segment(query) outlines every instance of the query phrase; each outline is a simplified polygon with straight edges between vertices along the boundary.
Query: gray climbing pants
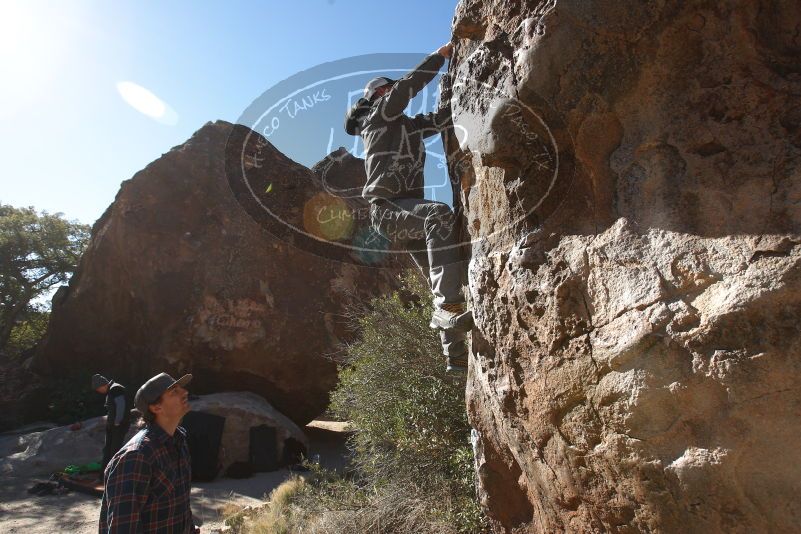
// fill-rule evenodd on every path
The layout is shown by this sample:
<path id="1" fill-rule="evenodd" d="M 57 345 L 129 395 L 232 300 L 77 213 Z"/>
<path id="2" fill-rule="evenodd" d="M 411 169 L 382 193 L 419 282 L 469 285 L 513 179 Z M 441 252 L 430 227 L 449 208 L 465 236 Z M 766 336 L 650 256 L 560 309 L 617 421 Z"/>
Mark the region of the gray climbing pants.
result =
<path id="1" fill-rule="evenodd" d="M 391 242 L 407 249 L 419 269 L 428 280 L 434 299 L 434 306 L 440 306 L 445 303 L 460 303 L 465 301 L 461 291 L 463 266 L 460 260 L 458 245 L 455 237 L 454 214 L 448 205 L 440 202 L 411 198 L 397 198 L 392 200 L 380 199 L 371 201 L 370 211 L 371 223 L 374 229 Z"/>
<path id="2" fill-rule="evenodd" d="M 467 354 L 467 347 L 466 334 L 462 332 L 458 332 L 450 330 L 440 330 L 440 339 L 443 350 L 443 354 L 449 358 L 461 356 Z"/>

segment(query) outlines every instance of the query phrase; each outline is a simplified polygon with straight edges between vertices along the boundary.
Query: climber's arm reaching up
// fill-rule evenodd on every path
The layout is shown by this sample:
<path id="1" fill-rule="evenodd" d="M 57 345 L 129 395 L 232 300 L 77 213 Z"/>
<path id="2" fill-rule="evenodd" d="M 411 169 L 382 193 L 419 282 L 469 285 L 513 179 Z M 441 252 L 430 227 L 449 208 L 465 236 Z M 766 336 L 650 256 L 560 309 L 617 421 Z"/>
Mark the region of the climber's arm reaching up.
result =
<path id="1" fill-rule="evenodd" d="M 414 69 L 395 82 L 392 88 L 387 95 L 384 102 L 382 112 L 387 119 L 391 119 L 401 114 L 413 97 L 435 77 L 444 63 L 445 57 L 450 57 L 452 50 L 452 45 L 448 43 L 427 57 Z"/>

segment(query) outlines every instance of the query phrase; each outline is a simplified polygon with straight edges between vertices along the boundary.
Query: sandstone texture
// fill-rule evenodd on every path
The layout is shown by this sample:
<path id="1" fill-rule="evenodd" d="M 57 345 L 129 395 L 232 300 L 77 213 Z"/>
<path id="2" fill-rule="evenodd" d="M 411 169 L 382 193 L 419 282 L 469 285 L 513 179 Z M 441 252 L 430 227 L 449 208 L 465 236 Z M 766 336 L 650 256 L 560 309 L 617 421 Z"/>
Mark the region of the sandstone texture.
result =
<path id="1" fill-rule="evenodd" d="M 461 151 L 450 158 L 458 163 L 466 228 L 473 240 L 469 279 L 475 319 L 467 392 L 481 499 L 499 532 L 569 532 L 793 532 L 801 522 L 801 270 L 801 37 L 801 5 L 791 2 L 481 1 L 463 0 L 457 8 L 453 30 L 457 45 L 449 69 L 454 85 L 451 103 Z"/>
<path id="2" fill-rule="evenodd" d="M 190 393 L 248 390 L 261 396 L 298 424 L 305 424 L 326 409 L 329 392 L 336 382 L 336 366 L 330 357 L 350 334 L 341 316 L 348 303 L 376 296 L 395 287 L 397 274 L 391 269 L 366 267 L 348 259 L 348 249 L 329 254 L 324 249 L 330 242 L 351 240 L 353 224 L 334 213 L 338 201 L 322 189 L 318 175 L 281 154 L 273 145 L 244 126 L 219 121 L 202 126 L 187 142 L 170 150 L 123 184 L 115 200 L 93 227 L 90 244 L 69 287 L 55 295 L 48 335 L 33 360 L 33 369 L 51 378 L 85 369 L 87 379 L 96 371 L 125 384 L 132 396 L 143 381 L 161 371 L 194 374 Z M 260 186 L 259 195 L 272 198 L 282 222 L 307 231 L 279 234 L 265 225 L 241 198 L 232 174 L 239 165 L 249 168 L 251 184 Z M 332 216 L 319 219 L 320 210 L 331 206 Z M 258 158 L 248 151 L 257 144 Z"/>

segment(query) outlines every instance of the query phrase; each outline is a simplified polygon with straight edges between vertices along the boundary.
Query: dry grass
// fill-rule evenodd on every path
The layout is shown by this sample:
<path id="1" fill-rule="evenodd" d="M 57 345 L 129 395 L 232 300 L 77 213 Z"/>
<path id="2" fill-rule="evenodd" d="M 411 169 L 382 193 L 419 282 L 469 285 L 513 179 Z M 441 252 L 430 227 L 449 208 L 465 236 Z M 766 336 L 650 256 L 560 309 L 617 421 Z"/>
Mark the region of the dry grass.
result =
<path id="1" fill-rule="evenodd" d="M 414 533 L 441 534 L 458 534 L 457 528 L 447 522 L 442 514 L 432 513 L 430 496 L 420 496 L 416 489 L 405 484 L 391 484 L 366 496 L 353 486 L 348 489 L 340 483 L 336 488 L 329 483 L 318 481 L 310 483 L 301 478 L 295 478 L 284 483 L 273 491 L 268 504 L 236 522 L 235 534 L 403 534 Z M 450 507 L 459 505 L 449 501 L 449 497 L 443 494 L 440 506 Z"/>
<path id="2" fill-rule="evenodd" d="M 271 492 L 266 505 L 245 516 L 240 512 L 236 515 L 232 516 L 232 520 L 227 522 L 235 533 L 248 534 L 293 534 L 298 532 L 297 527 L 292 524 L 293 515 L 292 511 L 293 502 L 306 486 L 304 479 L 299 477 L 293 477 L 281 484 Z"/>
<path id="3" fill-rule="evenodd" d="M 228 518 L 233 516 L 243 511 L 245 508 L 244 506 L 232 503 L 226 503 L 218 508 L 217 511 L 218 515 L 223 518 Z"/>
<path id="4" fill-rule="evenodd" d="M 276 488 L 274 489 L 269 498 L 270 506 L 279 509 L 285 509 L 291 504 L 293 500 L 305 487 L 306 483 L 303 478 L 296 476 L 284 482 Z"/>

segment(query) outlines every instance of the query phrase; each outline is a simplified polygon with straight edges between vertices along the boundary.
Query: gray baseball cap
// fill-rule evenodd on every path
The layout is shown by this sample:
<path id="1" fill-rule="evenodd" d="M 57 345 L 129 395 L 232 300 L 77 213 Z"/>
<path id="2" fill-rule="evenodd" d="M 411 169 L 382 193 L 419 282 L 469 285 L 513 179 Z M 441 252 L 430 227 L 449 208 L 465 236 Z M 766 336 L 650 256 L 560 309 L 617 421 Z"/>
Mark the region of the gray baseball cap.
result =
<path id="1" fill-rule="evenodd" d="M 111 382 L 106 378 L 99 374 L 94 374 L 92 377 L 92 389 L 96 390 L 100 387 L 108 384 Z"/>
<path id="2" fill-rule="evenodd" d="M 383 77 L 377 77 L 370 80 L 365 87 L 364 92 L 364 97 L 368 100 L 372 100 L 373 95 L 378 88 L 389 84 L 393 84 L 397 81 L 389 78 Z"/>
<path id="3" fill-rule="evenodd" d="M 143 414 L 148 413 L 148 406 L 156 402 L 161 395 L 168 390 L 176 386 L 185 387 L 192 379 L 192 374 L 187 374 L 176 380 L 166 373 L 162 372 L 148 380 L 140 387 L 135 396 L 134 403 L 137 410 Z"/>

